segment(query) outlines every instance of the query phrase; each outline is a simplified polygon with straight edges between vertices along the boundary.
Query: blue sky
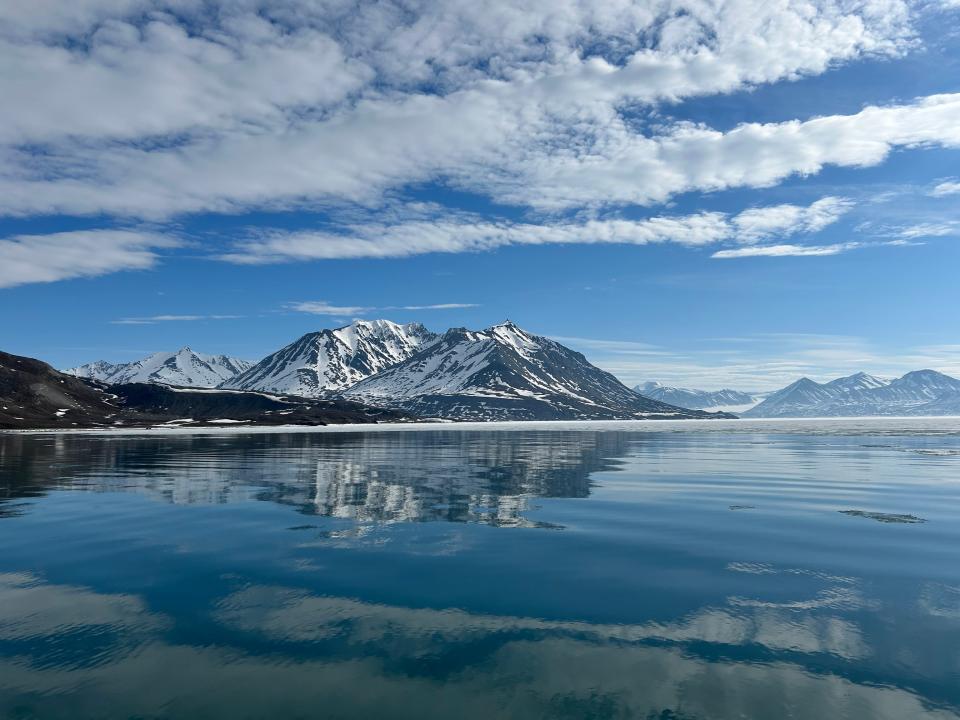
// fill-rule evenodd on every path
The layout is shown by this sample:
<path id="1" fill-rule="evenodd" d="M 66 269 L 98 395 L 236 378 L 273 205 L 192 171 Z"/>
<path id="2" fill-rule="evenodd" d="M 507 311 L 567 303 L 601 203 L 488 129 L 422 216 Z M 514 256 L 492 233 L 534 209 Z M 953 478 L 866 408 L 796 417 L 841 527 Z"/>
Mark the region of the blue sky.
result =
<path id="1" fill-rule="evenodd" d="M 227 1 L 78 0 L 38 10 L 16 2 L 0 9 L 0 96 L 0 287 L 2 350 L 43 358 L 61 368 L 95 359 L 124 361 L 178 346 L 257 359 L 309 331 L 363 317 L 421 321 L 430 328 L 483 327 L 508 317 L 531 331 L 558 338 L 631 384 L 650 379 L 687 386 L 770 389 L 806 375 L 822 380 L 860 370 L 891 376 L 924 366 L 960 374 L 960 2 L 887 0 L 564 2 L 343 3 Z"/>

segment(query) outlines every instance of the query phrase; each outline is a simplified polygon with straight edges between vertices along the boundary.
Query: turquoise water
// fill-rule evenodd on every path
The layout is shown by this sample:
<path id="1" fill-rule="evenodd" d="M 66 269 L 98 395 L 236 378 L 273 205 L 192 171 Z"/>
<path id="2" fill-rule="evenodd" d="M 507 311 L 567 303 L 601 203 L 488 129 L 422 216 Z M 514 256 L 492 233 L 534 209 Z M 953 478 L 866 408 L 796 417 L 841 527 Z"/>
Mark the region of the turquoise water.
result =
<path id="1" fill-rule="evenodd" d="M 892 420 L 881 427 L 802 432 L 775 425 L 746 432 L 593 430 L 431 431 L 252 435 L 0 435 L 0 718 L 540 718 L 881 719 L 960 718 L 960 426 L 912 429 Z"/>

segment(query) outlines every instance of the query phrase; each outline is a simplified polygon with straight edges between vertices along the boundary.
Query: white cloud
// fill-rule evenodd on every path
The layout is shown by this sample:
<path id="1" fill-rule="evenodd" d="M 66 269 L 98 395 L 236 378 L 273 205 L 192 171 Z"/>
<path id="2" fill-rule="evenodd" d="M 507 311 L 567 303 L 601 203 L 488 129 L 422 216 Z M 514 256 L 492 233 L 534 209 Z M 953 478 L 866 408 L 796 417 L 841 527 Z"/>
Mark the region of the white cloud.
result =
<path id="1" fill-rule="evenodd" d="M 941 237 L 955 235 L 960 235 L 960 222 L 936 222 L 932 223 L 922 223 L 901 228 L 895 232 L 902 239 L 908 240 L 925 237 Z"/>
<path id="2" fill-rule="evenodd" d="M 817 232 L 838 219 L 853 207 L 853 202 L 842 198 L 825 197 L 807 206 L 787 205 L 750 209 L 730 218 L 724 213 L 713 212 L 681 216 L 660 216 L 640 220 L 608 219 L 543 223 L 493 222 L 465 214 L 433 218 L 422 216 L 407 222 L 400 219 L 393 223 L 359 222 L 345 228 L 343 232 L 274 231 L 240 242 L 221 258 L 239 264 L 252 264 L 331 259 L 404 257 L 428 253 L 451 253 L 484 251 L 515 245 L 576 244 L 620 244 L 643 245 L 668 242 L 693 247 L 732 241 L 755 243 L 762 239 Z"/>
<path id="3" fill-rule="evenodd" d="M 953 195 L 960 194 L 960 181 L 952 180 L 939 183 L 931 190 L 930 195 L 934 197 L 943 197 Z"/>
<path id="4" fill-rule="evenodd" d="M 84 230 L 42 235 L 21 235 L 0 240 L 0 289 L 31 283 L 48 282 L 74 278 L 98 276 L 123 270 L 152 268 L 157 259 L 156 249 L 172 247 L 178 244 L 174 239 L 158 234 L 128 230 Z"/>
<path id="5" fill-rule="evenodd" d="M 417 96 L 398 104 L 382 103 L 362 117 L 292 129 L 280 138 L 269 133 L 200 140 L 187 145 L 151 151 L 132 147 L 84 148 L 67 156 L 68 168 L 59 167 L 60 158 L 51 160 L 53 178 L 27 173 L 22 166 L 38 161 L 12 152 L 0 179 L 0 211 L 9 214 L 54 212 L 156 215 L 203 210 L 228 211 L 255 205 L 285 206 L 304 202 L 305 198 L 373 202 L 387 188 L 442 175 L 463 188 L 484 193 L 500 201 L 547 209 L 630 203 L 657 204 L 683 191 L 770 186 L 793 174 L 816 174 L 826 165 L 861 167 L 879 164 L 894 148 L 926 146 L 960 147 L 960 94 L 927 97 L 907 105 L 867 108 L 857 114 L 820 117 L 808 121 L 742 125 L 725 133 L 698 126 L 673 126 L 667 133 L 650 137 L 634 132 L 621 120 L 591 127 L 592 140 L 560 135 L 564 127 L 555 123 L 529 128 L 537 139 L 528 138 L 495 101 L 481 108 L 458 106 L 453 98 Z"/>
<path id="6" fill-rule="evenodd" d="M 672 386 L 712 390 L 728 388 L 751 392 L 779 389 L 804 376 L 822 382 L 863 371 L 881 377 L 898 377 L 912 370 L 931 368 L 960 378 L 960 356 L 957 345 L 931 345 L 890 349 L 863 337 L 809 333 L 776 333 L 730 338 L 702 338 L 685 347 L 651 345 L 648 352 L 634 352 L 631 346 L 642 344 L 615 340 L 565 338 L 565 344 L 586 354 L 590 361 L 615 375 L 630 386 L 653 380 Z"/>
<path id="7" fill-rule="evenodd" d="M 854 116 L 775 125 L 747 125 L 726 133 L 685 126 L 638 129 L 623 110 L 820 73 L 837 63 L 870 55 L 899 53 L 912 41 L 908 5 L 898 0 L 772 0 L 610 2 L 598 0 L 471 3 L 351 4 L 236 0 L 212 5 L 194 0 L 159 1 L 85 0 L 78 3 L 48 2 L 42 12 L 0 8 L 0 61 L 9 71 L 0 80 L 0 136 L 9 143 L 0 149 L 0 213 L 101 213 L 156 217 L 200 211 L 223 211 L 334 200 L 373 201 L 386 189 L 437 178 L 502 200 L 546 209 L 608 203 L 657 203 L 686 190 L 772 184 L 790 173 L 814 173 L 825 164 L 862 165 L 877 162 L 894 146 L 955 142 L 956 110 L 945 100 L 932 110 L 929 100 L 898 108 L 870 109 Z"/>
<path id="8" fill-rule="evenodd" d="M 239 315 L 171 315 L 157 315 L 145 317 L 139 317 L 123 318 L 111 321 L 111 324 L 130 325 L 142 325 L 155 324 L 163 322 L 184 322 L 208 320 L 238 319 L 244 317 Z"/>
<path id="9" fill-rule="evenodd" d="M 388 310 L 393 309 L 413 311 L 428 310 L 466 309 L 479 307 L 479 304 L 469 303 L 439 303 L 441 304 L 423 305 L 418 305 L 396 306 L 381 308 Z"/>
<path id="10" fill-rule="evenodd" d="M 849 242 L 820 246 L 807 246 L 788 244 L 761 246 L 749 246 L 740 248 L 721 250 L 712 254 L 713 258 L 723 259 L 753 257 L 809 257 L 834 255 L 862 247 L 863 243 Z"/>
<path id="11" fill-rule="evenodd" d="M 385 226 L 369 223 L 349 227 L 347 234 L 308 232 L 275 232 L 259 238 L 239 243 L 234 251 L 223 256 L 228 261 L 244 264 L 251 264 L 321 259 L 402 257 L 435 252 L 451 253 L 488 250 L 503 246 L 582 243 L 622 243 L 642 245 L 650 243 L 673 242 L 690 245 L 698 245 L 716 242 L 728 236 L 729 228 L 724 215 L 718 212 L 682 217 L 660 217 L 637 221 L 611 220 L 537 225 L 505 222 L 498 223 L 460 218 L 416 221 Z"/>
<path id="12" fill-rule="evenodd" d="M 854 204 L 851 200 L 837 197 L 825 197 L 806 207 L 788 204 L 759 208 L 752 208 L 742 212 L 733 219 L 739 241 L 746 243 L 752 243 L 772 237 L 782 237 L 789 234 L 818 232 L 836 221 L 853 208 Z"/>
<path id="13" fill-rule="evenodd" d="M 293 310 L 306 313 L 321 315 L 326 315 L 340 317 L 351 316 L 364 314 L 373 308 L 365 306 L 336 306 L 324 301 L 305 301 L 288 304 L 288 307 Z"/>
<path id="14" fill-rule="evenodd" d="M 325 301 L 305 301 L 288 304 L 288 308 L 299 312 L 336 317 L 348 317 L 365 315 L 375 311 L 389 311 L 393 310 L 414 311 L 465 309 L 479 307 L 477 304 L 467 303 L 446 303 L 423 305 L 389 306 L 378 307 L 374 306 L 341 306 L 333 305 Z"/>

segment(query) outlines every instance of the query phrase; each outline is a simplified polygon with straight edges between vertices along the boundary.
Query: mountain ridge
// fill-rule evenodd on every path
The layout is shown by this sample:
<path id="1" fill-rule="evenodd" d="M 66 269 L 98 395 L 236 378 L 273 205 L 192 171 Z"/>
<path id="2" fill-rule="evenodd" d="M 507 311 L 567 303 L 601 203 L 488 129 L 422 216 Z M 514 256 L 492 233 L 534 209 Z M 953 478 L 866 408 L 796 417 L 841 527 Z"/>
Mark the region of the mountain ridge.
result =
<path id="1" fill-rule="evenodd" d="M 280 392 L 307 397 L 319 397 L 342 390 L 353 384 L 409 357 L 424 344 L 432 341 L 436 336 L 419 323 L 398 324 L 387 320 L 358 320 L 348 325 L 332 329 L 324 329 L 306 334 L 264 358 L 246 370 L 220 384 L 222 388 Z"/>
<path id="2" fill-rule="evenodd" d="M 209 388 L 215 387 L 227 379 L 249 368 L 252 363 L 225 355 L 211 355 L 195 352 L 187 345 L 176 351 L 154 353 L 142 359 L 126 363 L 115 364 L 100 360 L 64 370 L 66 374 L 113 384 L 144 382 L 186 387 Z"/>
<path id="3" fill-rule="evenodd" d="M 685 408 L 706 410 L 707 409 L 753 406 L 760 400 L 759 395 L 726 388 L 721 390 L 711 391 L 690 388 L 666 386 L 658 382 L 648 382 L 634 387 L 634 391 L 646 397 L 663 402 Z"/>
<path id="4" fill-rule="evenodd" d="M 960 380 L 934 370 L 926 369 L 909 372 L 899 378 L 888 380 L 872 376 L 861 372 L 825 383 L 818 383 L 808 378 L 803 378 L 780 390 L 770 394 L 765 400 L 741 414 L 746 418 L 763 417 L 852 417 L 878 415 L 936 416 L 960 412 Z"/>
<path id="5" fill-rule="evenodd" d="M 584 356 L 551 339 L 526 332 L 509 320 L 479 331 L 453 327 L 410 358 L 346 389 L 344 395 L 372 405 L 382 404 L 423 415 L 459 420 L 560 419 L 624 419 L 646 417 L 710 417 L 705 413 L 683 409 L 643 397 L 635 393 L 610 374 L 590 364 Z"/>

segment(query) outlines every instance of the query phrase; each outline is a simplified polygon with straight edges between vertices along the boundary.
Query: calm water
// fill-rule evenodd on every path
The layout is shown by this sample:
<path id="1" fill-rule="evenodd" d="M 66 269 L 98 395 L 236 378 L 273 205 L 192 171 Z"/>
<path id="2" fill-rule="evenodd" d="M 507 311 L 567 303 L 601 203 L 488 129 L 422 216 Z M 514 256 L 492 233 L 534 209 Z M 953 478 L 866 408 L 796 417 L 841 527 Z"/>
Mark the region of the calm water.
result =
<path id="1" fill-rule="evenodd" d="M 760 425 L 747 432 L 607 430 L 432 431 L 198 436 L 0 436 L 0 718 L 448 718 L 895 719 L 960 717 L 960 422 L 888 423 L 869 427 Z"/>

